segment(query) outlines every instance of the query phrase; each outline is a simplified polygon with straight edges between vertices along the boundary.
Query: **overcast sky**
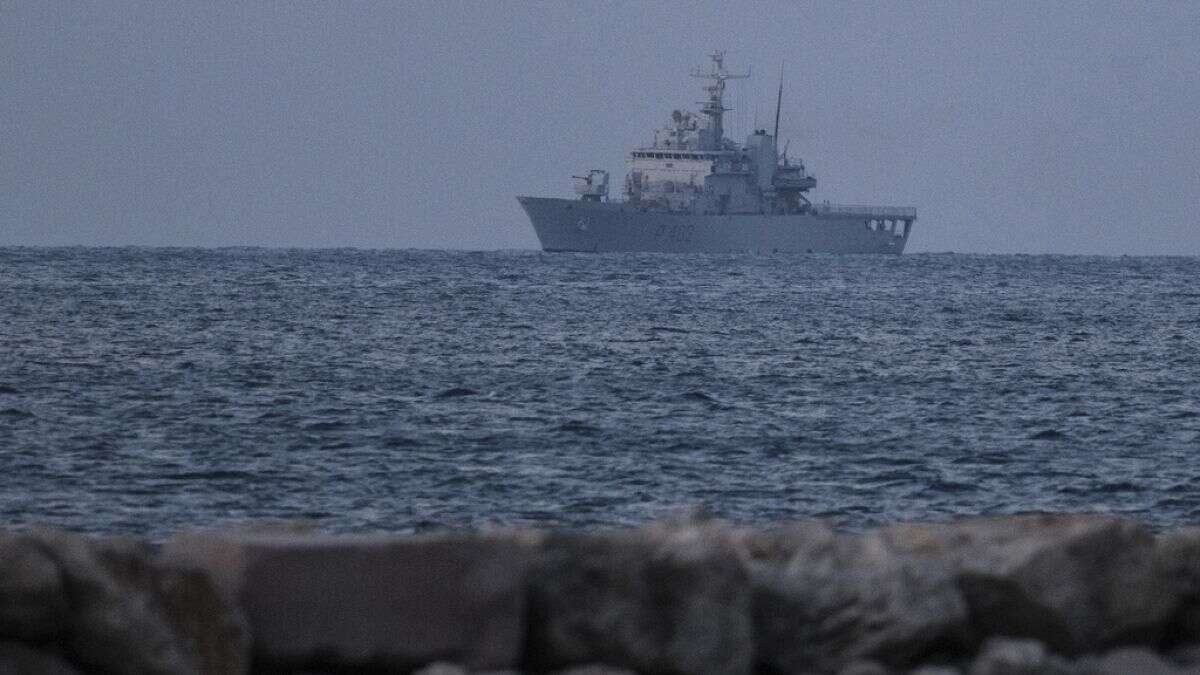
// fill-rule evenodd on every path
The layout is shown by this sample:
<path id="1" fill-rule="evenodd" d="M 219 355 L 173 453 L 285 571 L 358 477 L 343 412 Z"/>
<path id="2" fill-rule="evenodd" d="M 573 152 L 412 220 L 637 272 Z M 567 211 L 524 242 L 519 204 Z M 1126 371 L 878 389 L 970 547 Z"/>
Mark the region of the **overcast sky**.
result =
<path id="1" fill-rule="evenodd" d="M 909 251 L 1200 254 L 1200 2 L 781 3 L 517 2 L 144 2 L 0 2 L 0 244 L 353 246 L 391 248 L 536 248 L 537 241 L 514 195 L 571 196 L 570 173 L 607 167 L 620 185 L 626 151 L 647 141 L 675 107 L 697 108 L 701 83 L 686 76 L 714 48 L 726 49 L 731 69 L 753 68 L 754 78 L 729 85 L 733 133 L 740 141 L 755 119 L 770 120 L 780 64 L 785 68 L 783 136 L 820 181 L 814 199 L 846 203 L 917 206 L 919 214 Z"/>

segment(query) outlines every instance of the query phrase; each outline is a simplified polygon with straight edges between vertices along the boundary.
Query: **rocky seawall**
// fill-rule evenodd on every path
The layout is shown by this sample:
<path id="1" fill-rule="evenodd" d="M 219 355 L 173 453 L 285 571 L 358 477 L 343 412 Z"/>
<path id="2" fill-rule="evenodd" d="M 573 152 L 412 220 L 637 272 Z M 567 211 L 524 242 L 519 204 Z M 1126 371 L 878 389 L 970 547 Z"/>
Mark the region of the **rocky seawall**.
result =
<path id="1" fill-rule="evenodd" d="M 0 673 L 90 673 L 411 672 L 439 675 L 481 671 L 746 675 L 924 673 L 986 675 L 1048 673 L 1200 673 L 1200 527 L 1155 533 L 1131 520 L 1092 515 L 1027 515 L 931 524 L 901 524 L 858 534 L 840 533 L 815 520 L 753 530 L 704 519 L 666 521 L 628 530 L 570 531 L 513 530 L 414 536 L 338 536 L 283 530 L 181 533 L 160 546 L 117 537 L 95 538 L 50 529 L 0 533 Z"/>

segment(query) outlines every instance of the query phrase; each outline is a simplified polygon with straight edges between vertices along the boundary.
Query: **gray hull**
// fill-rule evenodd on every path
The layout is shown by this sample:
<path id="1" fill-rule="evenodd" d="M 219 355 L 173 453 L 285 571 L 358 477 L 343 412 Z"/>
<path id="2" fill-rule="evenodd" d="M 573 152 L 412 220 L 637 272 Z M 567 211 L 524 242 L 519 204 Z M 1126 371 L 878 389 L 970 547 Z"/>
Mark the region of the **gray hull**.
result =
<path id="1" fill-rule="evenodd" d="M 844 213 L 814 213 L 782 215 L 735 214 L 731 215 L 705 215 L 644 210 L 627 203 L 597 202 L 552 198 L 517 197 L 526 212 L 545 251 L 705 253 L 855 253 L 898 254 L 903 251 L 911 230 L 911 222 L 874 220 L 869 215 Z"/>

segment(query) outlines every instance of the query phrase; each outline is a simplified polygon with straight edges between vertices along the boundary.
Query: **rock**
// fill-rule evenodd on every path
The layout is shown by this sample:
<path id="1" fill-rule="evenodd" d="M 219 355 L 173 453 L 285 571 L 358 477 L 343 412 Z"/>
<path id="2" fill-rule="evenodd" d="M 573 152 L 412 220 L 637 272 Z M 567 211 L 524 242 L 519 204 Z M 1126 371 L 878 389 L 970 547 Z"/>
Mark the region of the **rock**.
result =
<path id="1" fill-rule="evenodd" d="M 75 534 L 54 530 L 40 530 L 34 535 L 54 560 L 61 576 L 69 599 L 70 613 L 64 641 L 67 650 L 75 661 L 87 668 L 105 672 L 138 673 L 197 673 L 196 664 L 180 649 L 175 636 L 160 613 L 151 590 L 153 583 L 145 549 L 128 540 L 91 540 Z"/>
<path id="2" fill-rule="evenodd" d="M 889 675 L 889 669 L 877 662 L 865 660 L 857 660 L 851 662 L 839 670 L 837 675 Z"/>
<path id="3" fill-rule="evenodd" d="M 225 599 L 241 605 L 252 634 L 255 659 L 271 667 L 352 669 L 367 668 L 407 670 L 440 661 L 459 663 L 471 670 L 512 668 L 518 664 L 524 633 L 525 602 L 524 591 L 530 544 L 517 535 L 355 536 L 313 536 L 293 533 L 213 532 L 177 536 L 164 546 L 163 563 L 175 568 L 201 570 L 212 576 Z"/>
<path id="4" fill-rule="evenodd" d="M 1200 675 L 1200 668 L 1180 668 L 1168 662 L 1154 652 L 1140 648 L 1125 648 L 1112 651 L 1099 657 L 1085 657 L 1076 662 L 1078 672 L 1082 675 Z"/>
<path id="5" fill-rule="evenodd" d="M 1168 624 L 1164 641 L 1167 645 L 1178 646 L 1200 643 L 1200 599 L 1183 595 L 1181 599 L 1182 606 Z"/>
<path id="6" fill-rule="evenodd" d="M 966 607 L 948 567 L 940 561 L 914 556 L 895 550 L 885 538 L 876 535 L 854 536 L 836 534 L 827 527 L 810 523 L 792 532 L 795 538 L 785 545 L 777 542 L 768 548 L 773 551 L 791 551 L 785 564 L 762 559 L 750 561 L 754 590 L 753 603 L 759 663 L 771 671 L 789 673 L 809 671 L 834 672 L 856 660 L 872 660 L 893 668 L 912 667 L 936 653 L 965 651 Z"/>
<path id="7" fill-rule="evenodd" d="M 206 573 L 194 570 L 183 570 L 166 568 L 159 571 L 158 588 L 166 616 L 181 639 L 187 641 L 194 655 L 200 672 L 215 674 L 249 673 L 250 639 L 244 616 L 221 597 L 212 580 Z"/>
<path id="8" fill-rule="evenodd" d="M 1192 595 L 1200 595 L 1200 526 L 1191 526 L 1168 531 L 1155 538 L 1155 558 L 1168 574 L 1175 576 L 1182 592 Z"/>
<path id="9" fill-rule="evenodd" d="M 435 662 L 412 672 L 412 675 L 524 675 L 518 671 L 512 670 L 478 671 L 472 672 L 458 664 L 446 662 Z M 603 675 L 603 673 L 599 673 L 596 675 Z M 620 671 L 610 671 L 615 673 Z"/>
<path id="10" fill-rule="evenodd" d="M 1171 644 L 1200 643 L 1200 527 L 1193 526 L 1179 529 L 1160 535 L 1155 541 L 1155 558 L 1158 565 L 1180 597 L 1180 606 L 1166 630 L 1165 641 Z"/>
<path id="11" fill-rule="evenodd" d="M 811 546 L 811 542 L 825 540 L 834 536 L 834 532 L 827 522 L 820 520 L 800 520 L 787 523 L 781 526 L 763 530 L 746 528 L 730 531 L 746 563 L 765 562 L 786 563 L 798 553 Z"/>
<path id="12" fill-rule="evenodd" d="M 1154 558 L 1155 538 L 1142 527 L 1126 519 L 1088 515 L 1033 515 L 996 518 L 975 518 L 947 524 L 893 526 L 880 532 L 895 548 L 953 565 L 956 582 L 971 609 L 971 626 L 980 639 L 989 636 L 1029 637 L 1042 641 L 1058 653 L 1077 654 L 1133 642 L 1152 643 L 1158 639 L 1179 606 L 1178 596 Z"/>
<path id="13" fill-rule="evenodd" d="M 122 538 L 92 538 L 51 530 L 0 534 L 0 673 L 246 673 L 253 663 L 271 672 L 417 672 L 422 675 L 520 675 L 515 668 L 559 675 L 725 675 L 825 673 L 877 675 L 904 671 L 979 675 L 1200 674 L 1200 528 L 1184 528 L 1155 536 L 1134 523 L 1114 517 L 1037 515 L 887 527 L 860 535 L 839 534 L 819 521 L 804 521 L 765 531 L 730 528 L 701 513 L 634 530 L 533 535 L 517 532 L 406 537 L 320 535 L 289 528 L 181 535 L 155 555 L 145 544 Z M 1162 648 L 1162 654 L 1129 645 Z"/>
<path id="14" fill-rule="evenodd" d="M 44 529 L 20 534 L 0 533 L 0 637 L 53 645 L 84 669 L 113 673 L 245 673 L 247 663 L 229 634 L 219 635 L 220 644 L 212 645 L 202 657 L 196 646 L 207 637 L 202 630 L 190 631 L 176 622 L 164 600 L 163 575 L 152 563 L 146 546 L 125 538 L 94 539 L 57 530 Z M 194 624 L 205 619 L 198 613 L 187 618 Z M 213 606 L 210 611 L 223 615 L 229 608 Z M 209 599 L 214 603 L 217 595 L 210 590 Z"/>
<path id="15" fill-rule="evenodd" d="M 558 671 L 553 675 L 638 675 L 632 671 L 601 664 L 586 664 L 588 665 L 578 666 Z"/>
<path id="16" fill-rule="evenodd" d="M 87 668 L 116 673 L 198 673 L 198 666 L 182 648 L 159 609 L 152 590 L 153 581 L 146 550 L 128 540 L 87 540 L 77 535 L 56 531 L 42 531 L 39 536 L 51 550 L 64 578 L 71 604 L 70 630 L 66 641 L 72 658 Z"/>
<path id="17" fill-rule="evenodd" d="M 1048 653 L 1044 645 L 1035 640 L 1000 638 L 989 638 L 969 668 L 969 675 L 1072 675 L 1075 671 L 1071 664 L 1064 659 Z"/>
<path id="18" fill-rule="evenodd" d="M 0 673 L 16 675 L 82 675 L 81 671 L 68 661 L 56 654 L 38 650 L 23 644 L 12 642 L 0 642 Z"/>
<path id="19" fill-rule="evenodd" d="M 159 576 L 144 545 L 123 538 L 95 539 L 55 530 L 39 530 L 30 534 L 54 562 L 62 579 L 69 609 L 60 640 L 68 656 L 85 669 L 109 673 L 163 673 L 180 674 L 204 672 L 191 643 L 178 632 L 167 615 L 159 591 Z"/>
<path id="20" fill-rule="evenodd" d="M 0 637 L 32 642 L 52 640 L 61 636 L 69 616 L 69 606 L 65 587 L 56 562 L 36 539 L 28 535 L 0 532 Z"/>
<path id="21" fill-rule="evenodd" d="M 646 674 L 669 673 L 744 675 L 753 669 L 749 582 L 729 532 L 715 523 L 659 525 L 638 530 L 592 534 L 567 533 L 550 535 L 542 547 L 540 564 L 531 578 L 528 664 L 533 670 L 544 671 L 597 662 Z"/>
<path id="22" fill-rule="evenodd" d="M 413 675 L 469 675 L 469 671 L 460 665 L 446 662 L 437 662 L 425 666 L 413 672 Z"/>
<path id="23" fill-rule="evenodd" d="M 1173 648 L 1169 654 L 1171 660 L 1181 665 L 1185 665 L 1189 666 L 1194 665 L 1200 666 L 1200 644 L 1188 644 Z"/>

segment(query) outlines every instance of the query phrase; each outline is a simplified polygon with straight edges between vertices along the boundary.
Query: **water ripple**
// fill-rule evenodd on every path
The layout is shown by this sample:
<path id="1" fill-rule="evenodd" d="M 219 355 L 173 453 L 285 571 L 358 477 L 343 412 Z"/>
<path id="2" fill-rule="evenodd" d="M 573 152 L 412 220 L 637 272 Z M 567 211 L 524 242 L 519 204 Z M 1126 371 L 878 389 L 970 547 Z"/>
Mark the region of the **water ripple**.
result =
<path id="1" fill-rule="evenodd" d="M 1200 519 L 1200 320 L 1197 259 L 933 255 L 890 257 L 679 256 L 357 251 L 0 248 L 0 517 L 11 524 L 48 523 L 86 530 L 158 535 L 182 528 L 253 518 L 311 518 L 329 530 L 419 530 L 500 523 L 593 525 L 637 522 L 697 502 L 739 522 L 823 515 L 853 529 L 898 519 L 940 519 L 960 514 L 1055 510 L 1123 512 L 1163 526 Z"/>

